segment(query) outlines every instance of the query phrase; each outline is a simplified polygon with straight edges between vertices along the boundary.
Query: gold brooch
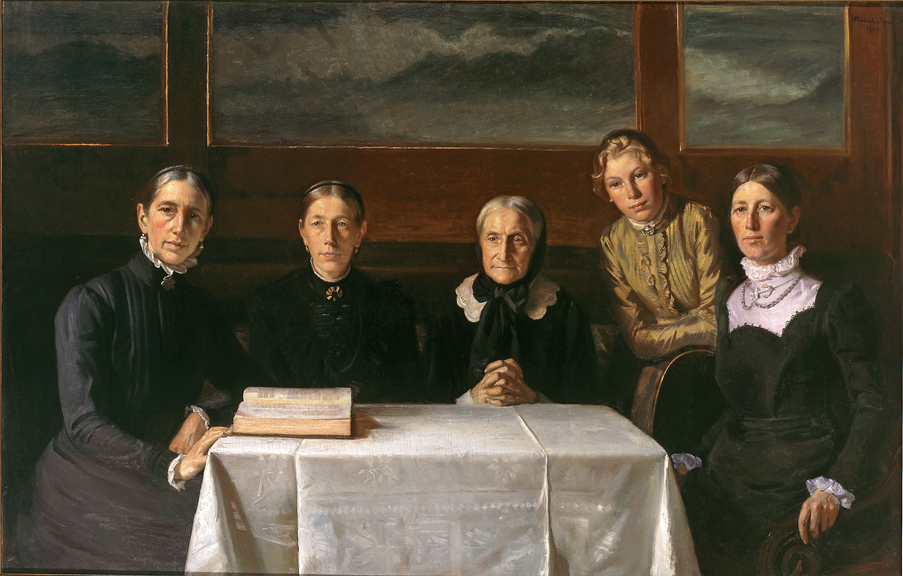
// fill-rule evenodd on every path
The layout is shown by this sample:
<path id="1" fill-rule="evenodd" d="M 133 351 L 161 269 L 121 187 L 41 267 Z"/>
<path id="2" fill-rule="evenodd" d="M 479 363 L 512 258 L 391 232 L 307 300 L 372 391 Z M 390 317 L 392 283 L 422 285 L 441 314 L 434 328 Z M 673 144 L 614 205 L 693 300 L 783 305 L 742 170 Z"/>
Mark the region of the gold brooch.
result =
<path id="1" fill-rule="evenodd" d="M 168 275 L 162 280 L 161 285 L 165 290 L 171 290 L 175 285 L 175 281 L 172 275 Z"/>
<path id="2" fill-rule="evenodd" d="M 333 286 L 327 289 L 326 294 L 327 299 L 331 301 L 335 301 L 341 298 L 343 294 L 341 288 L 337 286 Z"/>

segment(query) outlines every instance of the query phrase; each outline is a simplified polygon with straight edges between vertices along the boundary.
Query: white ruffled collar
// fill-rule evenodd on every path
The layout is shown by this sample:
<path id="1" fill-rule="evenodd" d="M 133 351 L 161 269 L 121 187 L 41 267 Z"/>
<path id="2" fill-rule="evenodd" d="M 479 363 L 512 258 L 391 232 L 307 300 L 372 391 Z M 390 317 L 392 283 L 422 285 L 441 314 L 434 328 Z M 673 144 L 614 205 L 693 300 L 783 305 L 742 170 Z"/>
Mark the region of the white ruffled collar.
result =
<path id="1" fill-rule="evenodd" d="M 750 259 L 745 257 L 741 260 L 741 264 L 749 279 L 756 282 L 761 282 L 770 278 L 785 276 L 799 267 L 799 262 L 800 258 L 806 251 L 803 246 L 797 246 L 786 256 L 777 262 L 761 266 L 756 264 Z"/>
<path id="2" fill-rule="evenodd" d="M 540 274 L 529 285 L 527 302 L 524 309 L 529 318 L 536 320 L 543 318 L 546 312 L 547 308 L 557 303 L 557 294 L 560 288 L 555 282 Z M 479 302 L 473 295 L 473 284 L 478 274 L 474 274 L 466 279 L 456 288 L 457 304 L 464 312 L 467 319 L 473 323 L 479 322 L 481 313 L 487 302 Z"/>
<path id="3" fill-rule="evenodd" d="M 174 273 L 184 274 L 191 268 L 198 264 L 196 257 L 190 257 L 185 259 L 181 264 L 174 266 L 170 266 L 160 261 L 150 248 L 145 236 L 141 235 L 139 238 L 140 245 L 144 254 L 156 268 L 162 268 L 170 277 Z"/>

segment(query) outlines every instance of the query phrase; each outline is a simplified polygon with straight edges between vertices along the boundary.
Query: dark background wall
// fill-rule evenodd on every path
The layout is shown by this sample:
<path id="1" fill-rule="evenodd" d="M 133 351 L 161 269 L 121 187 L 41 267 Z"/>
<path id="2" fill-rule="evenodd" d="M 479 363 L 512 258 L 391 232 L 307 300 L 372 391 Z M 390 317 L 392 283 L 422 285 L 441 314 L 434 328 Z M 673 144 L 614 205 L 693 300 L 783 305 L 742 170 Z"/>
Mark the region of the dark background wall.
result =
<path id="1" fill-rule="evenodd" d="M 413 298 L 434 301 L 478 268 L 472 247 L 474 218 L 484 201 L 498 194 L 521 194 L 536 200 L 549 220 L 550 250 L 546 270 L 589 307 L 596 321 L 606 322 L 596 244 L 601 230 L 619 214 L 592 194 L 590 180 L 592 149 L 333 147 L 250 147 L 209 145 L 206 104 L 207 4 L 200 2 L 171 2 L 169 8 L 169 140 L 165 146 L 69 146 L 4 143 L 2 152 L 3 362 L 3 455 L 4 534 L 35 460 L 59 422 L 54 375 L 53 316 L 65 293 L 74 285 L 124 263 L 136 250 L 138 231 L 131 197 L 159 167 L 188 163 L 208 172 L 219 194 L 214 226 L 193 281 L 213 292 L 236 323 L 242 321 L 242 301 L 257 288 L 296 267 L 305 258 L 297 235 L 298 191 L 323 178 L 349 181 L 365 193 L 370 228 L 357 264 L 377 277 L 396 277 Z M 720 209 L 734 173 L 752 163 L 766 161 L 792 165 L 813 185 L 803 202 L 803 238 L 816 274 L 859 279 L 885 321 L 884 349 L 892 397 L 899 406 L 901 375 L 901 141 L 903 125 L 903 8 L 854 4 L 849 7 L 848 77 L 848 144 L 844 151 L 734 149 L 682 150 L 677 4 L 636 4 L 636 79 L 639 127 L 651 135 L 672 160 L 674 191 Z"/>

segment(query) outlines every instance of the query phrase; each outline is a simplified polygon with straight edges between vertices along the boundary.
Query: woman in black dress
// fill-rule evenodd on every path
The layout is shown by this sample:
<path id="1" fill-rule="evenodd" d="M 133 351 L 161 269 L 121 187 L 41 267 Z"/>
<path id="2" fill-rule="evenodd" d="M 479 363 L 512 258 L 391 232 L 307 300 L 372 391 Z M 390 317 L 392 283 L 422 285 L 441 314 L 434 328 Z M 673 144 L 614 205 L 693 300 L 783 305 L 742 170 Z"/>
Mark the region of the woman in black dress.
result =
<path id="1" fill-rule="evenodd" d="M 584 313 L 572 296 L 547 277 L 540 274 L 546 249 L 546 226 L 543 214 L 531 200 L 517 196 L 498 196 L 485 204 L 477 219 L 477 249 L 483 268 L 481 272 L 465 279 L 440 311 L 433 326 L 429 388 L 436 401 L 505 406 L 544 401 L 567 403 L 601 403 L 597 359 L 589 323 Z"/>
<path id="2" fill-rule="evenodd" d="M 375 282 L 350 264 L 367 231 L 362 195 L 353 186 L 343 182 L 325 181 L 313 185 L 303 194 L 299 230 L 306 249 L 310 255 L 310 263 L 258 291 L 249 303 L 250 349 L 253 356 L 284 387 L 351 387 L 354 402 L 367 403 L 416 401 L 421 397 L 416 387 L 417 347 L 413 308 L 395 282 Z"/>
<path id="3" fill-rule="evenodd" d="M 850 508 L 866 489 L 876 445 L 882 437 L 886 395 L 877 357 L 875 319 L 858 284 L 836 285 L 809 276 L 798 264 L 804 247 L 788 248 L 788 237 L 797 228 L 800 216 L 800 195 L 792 175 L 782 167 L 765 164 L 748 167 L 736 176 L 732 190 L 730 219 L 743 259 L 745 278 L 725 278 L 719 286 L 716 302 L 717 321 L 716 377 L 729 409 L 707 437 L 711 443 L 700 450 L 702 468 L 687 478 L 686 505 L 703 574 L 739 574 L 754 571 L 759 550 L 770 529 L 786 515 L 797 514 L 801 539 L 807 543 L 832 528 L 840 507 Z M 678 455 L 675 461 L 689 461 Z"/>
<path id="4" fill-rule="evenodd" d="M 143 572 L 183 570 L 200 486 L 199 472 L 205 467 L 209 447 L 229 429 L 209 426 L 209 420 L 223 406 L 201 404 L 218 395 L 204 394 L 205 382 L 230 395 L 235 406 L 245 385 L 266 385 L 266 380 L 217 314 L 211 297 L 183 281 L 183 274 L 192 266 L 212 223 L 213 198 L 203 176 L 186 166 L 175 166 L 159 172 L 142 191 L 136 213 L 142 233 L 140 252 L 125 266 L 71 290 L 56 315 L 56 340 L 59 389 L 65 427 L 43 453 L 36 470 L 35 491 L 31 512 L 21 520 L 18 542 L 21 567 L 36 570 Z"/>

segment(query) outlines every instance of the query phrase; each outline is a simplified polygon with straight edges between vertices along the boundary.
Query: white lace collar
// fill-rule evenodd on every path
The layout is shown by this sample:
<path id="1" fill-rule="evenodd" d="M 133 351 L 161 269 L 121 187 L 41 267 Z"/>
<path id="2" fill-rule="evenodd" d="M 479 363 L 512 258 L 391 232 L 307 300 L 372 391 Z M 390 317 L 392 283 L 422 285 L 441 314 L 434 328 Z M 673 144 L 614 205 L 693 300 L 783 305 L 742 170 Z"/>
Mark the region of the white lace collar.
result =
<path id="1" fill-rule="evenodd" d="M 560 288 L 555 282 L 540 274 L 529 285 L 527 302 L 525 306 L 525 311 L 530 319 L 537 320 L 544 318 L 547 308 L 557 303 L 557 294 Z M 473 295 L 473 284 L 478 274 L 474 274 L 466 279 L 456 288 L 457 304 L 464 312 L 467 319 L 473 323 L 479 322 L 481 313 L 486 303 L 478 301 Z"/>
<path id="2" fill-rule="evenodd" d="M 799 266 L 799 259 L 806 251 L 803 246 L 797 246 L 786 256 L 777 262 L 761 266 L 756 264 L 750 259 L 745 257 L 741 260 L 741 264 L 747 276 L 751 280 L 761 282 L 771 277 L 784 276 L 791 272 Z"/>
<path id="3" fill-rule="evenodd" d="M 729 296 L 727 304 L 730 331 L 742 326 L 755 326 L 766 330 L 780 337 L 793 319 L 798 315 L 814 307 L 817 295 L 821 282 L 805 273 L 799 266 L 799 257 L 806 251 L 802 246 L 798 246 L 786 257 L 776 263 L 764 266 L 757 266 L 745 258 L 743 264 L 748 276 Z"/>
<path id="4" fill-rule="evenodd" d="M 181 264 L 174 266 L 170 266 L 160 261 L 150 248 L 144 235 L 139 236 L 140 245 L 144 254 L 156 268 L 162 268 L 170 277 L 174 273 L 184 274 L 191 268 L 198 264 L 196 257 L 190 257 L 185 259 Z"/>

